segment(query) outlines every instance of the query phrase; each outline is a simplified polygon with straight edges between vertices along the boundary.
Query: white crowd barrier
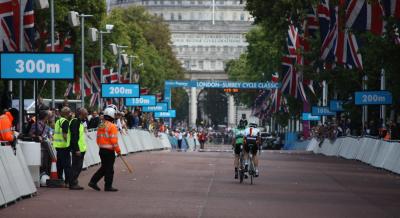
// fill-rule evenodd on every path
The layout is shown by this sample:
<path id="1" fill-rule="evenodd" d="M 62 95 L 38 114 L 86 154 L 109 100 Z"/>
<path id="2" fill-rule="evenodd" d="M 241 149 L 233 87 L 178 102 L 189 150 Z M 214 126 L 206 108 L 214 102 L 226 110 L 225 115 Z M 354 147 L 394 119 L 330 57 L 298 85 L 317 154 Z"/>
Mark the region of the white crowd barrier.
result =
<path id="1" fill-rule="evenodd" d="M 321 144 L 317 139 L 312 139 L 306 149 L 308 151 L 312 151 L 316 154 L 322 154 L 328 156 L 335 156 L 342 157 L 346 159 L 353 159 L 358 160 L 371 165 L 375 167 L 385 169 L 396 173 L 400 173 L 400 142 L 396 141 L 387 141 L 366 137 L 361 138 L 351 137 L 341 137 L 333 141 L 326 139 Z"/>
<path id="2" fill-rule="evenodd" d="M 36 188 L 39 184 L 39 170 L 41 159 L 40 144 L 35 142 L 24 142 L 22 141 L 17 143 L 17 152 L 15 156 L 12 149 L 10 146 L 0 146 L 0 206 L 4 206 L 11 202 L 13 202 L 22 197 L 29 196 L 37 192 Z M 126 155 L 133 152 L 146 151 L 162 149 L 170 149 L 171 145 L 166 134 L 162 133 L 157 137 L 147 131 L 136 129 L 131 129 L 126 134 L 119 133 L 118 137 L 122 155 Z M 83 169 L 100 163 L 99 150 L 96 141 L 96 131 L 91 131 L 86 134 L 87 150 L 84 159 Z"/>
<path id="3" fill-rule="evenodd" d="M 171 146 L 166 135 L 163 132 L 160 137 L 155 137 L 153 133 L 146 131 L 138 129 L 131 129 L 126 133 L 118 133 L 118 139 L 119 145 L 121 149 L 121 153 L 124 155 L 135 152 L 146 151 L 163 149 L 167 149 L 171 148 Z M 84 168 L 101 163 L 100 162 L 99 151 L 96 141 L 96 131 L 90 132 L 86 135 L 87 149 L 84 160 Z"/>
<path id="4" fill-rule="evenodd" d="M 29 196 L 37 192 L 36 188 L 23 153 L 22 154 L 21 146 L 17 143 L 17 152 L 14 156 L 14 152 L 10 146 L 4 146 L 0 147 L 0 206 L 2 206 L 15 201 L 22 197 Z"/>

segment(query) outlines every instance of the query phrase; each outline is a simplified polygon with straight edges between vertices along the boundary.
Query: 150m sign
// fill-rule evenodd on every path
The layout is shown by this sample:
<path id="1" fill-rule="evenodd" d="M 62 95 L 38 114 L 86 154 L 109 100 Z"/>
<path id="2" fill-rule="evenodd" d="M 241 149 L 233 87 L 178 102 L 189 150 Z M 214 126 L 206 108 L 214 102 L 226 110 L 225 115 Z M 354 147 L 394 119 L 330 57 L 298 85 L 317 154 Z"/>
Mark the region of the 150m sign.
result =
<path id="1" fill-rule="evenodd" d="M 140 93 L 140 89 L 138 84 L 102 84 L 101 91 L 101 97 L 104 98 L 135 98 L 139 97 Z"/>
<path id="2" fill-rule="evenodd" d="M 1 78 L 5 79 L 73 79 L 74 77 L 74 54 L 70 53 L 0 53 Z"/>
<path id="3" fill-rule="evenodd" d="M 144 95 L 137 98 L 126 98 L 125 101 L 125 105 L 128 106 L 155 106 L 157 102 L 156 101 L 156 96 L 154 95 Z"/>

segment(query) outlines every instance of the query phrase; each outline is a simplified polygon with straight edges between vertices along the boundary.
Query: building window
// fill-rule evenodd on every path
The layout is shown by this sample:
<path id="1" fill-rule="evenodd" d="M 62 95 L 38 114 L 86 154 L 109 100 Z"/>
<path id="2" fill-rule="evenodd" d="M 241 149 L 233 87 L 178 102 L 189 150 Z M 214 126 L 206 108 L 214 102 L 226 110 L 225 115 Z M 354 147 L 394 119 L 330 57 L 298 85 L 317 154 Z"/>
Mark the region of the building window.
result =
<path id="1" fill-rule="evenodd" d="M 195 19 L 194 16 L 194 12 L 190 12 L 190 20 L 194 20 Z"/>
<path id="2" fill-rule="evenodd" d="M 224 1 L 222 0 L 220 0 L 219 3 L 220 5 L 224 5 Z"/>
<path id="3" fill-rule="evenodd" d="M 164 18 L 164 16 L 162 12 L 160 15 L 160 16 L 163 20 Z"/>
<path id="4" fill-rule="evenodd" d="M 162 5 L 165 3 L 163 2 L 165 1 L 161 0 L 160 3 Z"/>
<path id="5" fill-rule="evenodd" d="M 204 61 L 200 60 L 202 61 L 199 61 L 199 69 L 202 70 L 204 69 Z"/>
<path id="6" fill-rule="evenodd" d="M 182 16 L 180 12 L 178 15 L 178 19 L 181 20 L 182 20 Z"/>
<path id="7" fill-rule="evenodd" d="M 234 22 L 237 18 L 237 13 L 235 11 L 232 16 L 232 20 L 234 20 Z"/>
<path id="8" fill-rule="evenodd" d="M 216 66 L 216 62 L 213 60 L 212 59 L 210 66 L 211 64 L 211 69 L 215 69 Z"/>
<path id="9" fill-rule="evenodd" d="M 185 60 L 184 63 L 184 65 L 186 69 L 190 69 L 190 61 L 189 60 Z"/>
<path id="10" fill-rule="evenodd" d="M 242 13 L 240 16 L 240 20 L 243 21 L 245 20 L 245 15 Z"/>
<path id="11" fill-rule="evenodd" d="M 158 1 L 154 1 L 154 4 L 157 5 L 158 3 Z"/>
<path id="12" fill-rule="evenodd" d="M 192 5 L 195 5 L 195 1 L 190 1 L 191 6 Z"/>
<path id="13" fill-rule="evenodd" d="M 174 13 L 171 13 L 170 16 L 170 20 L 174 20 L 175 18 L 175 17 Z"/>
<path id="14" fill-rule="evenodd" d="M 198 4 L 201 5 L 203 4 L 203 1 L 202 0 L 198 0 Z"/>

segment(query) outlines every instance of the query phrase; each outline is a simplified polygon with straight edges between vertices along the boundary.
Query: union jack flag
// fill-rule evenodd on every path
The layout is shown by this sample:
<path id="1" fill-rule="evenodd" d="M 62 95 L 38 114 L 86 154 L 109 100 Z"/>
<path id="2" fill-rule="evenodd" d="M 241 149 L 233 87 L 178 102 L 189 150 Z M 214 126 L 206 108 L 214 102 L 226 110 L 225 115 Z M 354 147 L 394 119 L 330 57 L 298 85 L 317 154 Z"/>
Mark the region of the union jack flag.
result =
<path id="1" fill-rule="evenodd" d="M 34 21 L 33 0 L 0 0 L 0 51 L 16 51 L 20 50 L 19 45 L 19 38 L 20 34 L 19 29 L 21 21 L 20 20 L 20 6 L 24 7 L 23 24 L 24 31 L 23 34 L 23 45 L 26 51 L 33 51 L 33 44 L 35 36 L 34 25 Z"/>
<path id="2" fill-rule="evenodd" d="M 85 72 L 84 75 L 84 82 L 85 92 L 85 96 L 88 96 L 92 95 L 92 81 L 91 74 L 89 72 Z"/>
<path id="3" fill-rule="evenodd" d="M 91 69 L 91 74 L 92 88 L 92 92 L 95 93 L 100 93 L 101 89 L 101 72 L 100 65 L 93 65 L 89 68 Z M 103 73 L 105 70 L 107 69 L 103 69 Z"/>
<path id="4" fill-rule="evenodd" d="M 338 5 L 335 5 L 333 8 L 329 7 L 329 1 L 323 0 L 319 7 L 319 12 L 322 12 L 319 16 L 321 27 L 321 34 L 323 41 L 321 48 L 321 56 L 322 60 L 330 62 L 336 61 L 336 63 L 350 66 L 351 67 L 355 67 L 359 69 L 363 69 L 362 58 L 358 51 L 358 42 L 354 34 L 344 27 L 347 26 L 351 26 L 354 24 L 349 21 L 347 23 L 344 16 L 339 16 L 339 10 L 345 9 L 345 4 L 344 0 L 340 0 Z M 348 7 L 346 11 L 346 17 L 348 17 L 352 14 L 356 7 Z"/>
<path id="5" fill-rule="evenodd" d="M 288 50 L 289 55 L 282 57 L 282 68 L 285 73 L 282 81 L 282 85 L 281 90 L 296 98 L 300 97 L 305 103 L 307 99 L 304 89 L 303 82 L 303 77 L 302 72 L 297 69 L 295 65 L 304 65 L 303 55 L 299 52 L 302 46 L 301 41 L 298 30 L 293 24 L 289 25 L 287 44 Z M 278 93 L 275 94 L 278 95 Z"/>

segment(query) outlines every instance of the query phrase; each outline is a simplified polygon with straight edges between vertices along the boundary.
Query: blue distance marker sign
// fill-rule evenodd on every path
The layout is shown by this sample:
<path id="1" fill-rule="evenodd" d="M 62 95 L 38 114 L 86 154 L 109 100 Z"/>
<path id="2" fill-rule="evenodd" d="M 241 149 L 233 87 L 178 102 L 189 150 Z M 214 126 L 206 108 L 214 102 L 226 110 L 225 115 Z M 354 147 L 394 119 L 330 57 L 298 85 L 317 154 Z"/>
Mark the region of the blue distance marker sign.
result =
<path id="1" fill-rule="evenodd" d="M 336 114 L 336 112 L 331 111 L 330 112 L 329 107 L 325 107 L 316 106 L 312 107 L 312 113 L 310 113 L 314 116 L 335 116 Z"/>
<path id="2" fill-rule="evenodd" d="M 157 102 L 156 101 L 156 96 L 154 95 L 143 95 L 138 98 L 126 98 L 125 101 L 125 105 L 128 106 L 155 106 Z"/>
<path id="3" fill-rule="evenodd" d="M 318 121 L 322 118 L 319 116 L 314 116 L 310 113 L 302 113 L 302 120 L 305 121 Z"/>
<path id="4" fill-rule="evenodd" d="M 162 102 L 160 103 L 158 103 L 154 106 L 143 106 L 142 111 L 145 112 L 168 112 L 168 103 Z"/>
<path id="5" fill-rule="evenodd" d="M 330 108 L 329 106 L 330 111 L 335 112 L 339 112 L 344 111 L 343 106 L 343 101 L 337 100 L 331 100 L 330 103 Z"/>
<path id="6" fill-rule="evenodd" d="M 19 79 L 30 80 L 28 79 L 42 80 L 55 79 L 53 80 L 63 79 L 72 80 L 74 77 L 74 53 L 0 53 L 0 73 L 1 71 L 0 77 L 3 79 Z"/>
<path id="7" fill-rule="evenodd" d="M 154 112 L 154 117 L 157 118 L 175 118 L 176 116 L 176 110 L 169 110 L 166 112 Z"/>
<path id="8" fill-rule="evenodd" d="M 101 97 L 104 98 L 136 98 L 140 97 L 140 91 L 139 84 L 100 84 L 102 85 L 101 90 Z"/>
<path id="9" fill-rule="evenodd" d="M 165 81 L 165 87 L 177 88 L 178 87 L 185 87 L 206 88 L 218 88 L 223 89 L 227 88 L 246 89 L 276 89 L 280 87 L 280 83 L 268 82 L 261 83 L 259 82 L 246 82 L 224 81 L 204 81 L 188 80 L 184 80 L 182 81 Z"/>
<path id="10" fill-rule="evenodd" d="M 388 91 L 362 91 L 358 92 L 355 92 L 355 104 L 358 105 L 385 105 L 392 104 L 392 94 Z"/>

